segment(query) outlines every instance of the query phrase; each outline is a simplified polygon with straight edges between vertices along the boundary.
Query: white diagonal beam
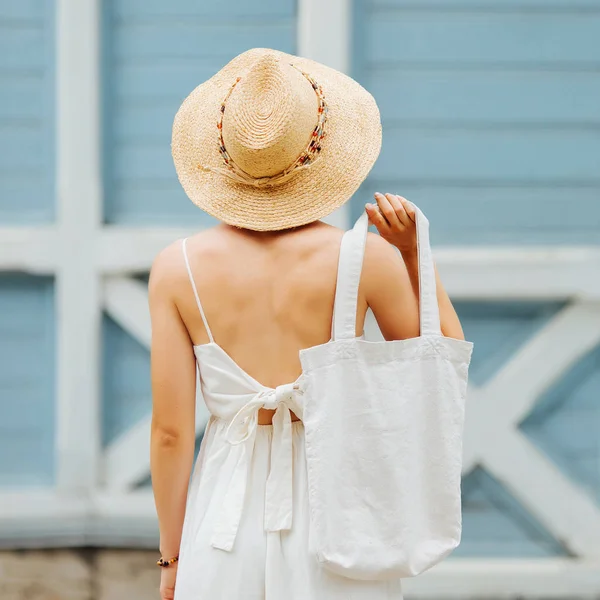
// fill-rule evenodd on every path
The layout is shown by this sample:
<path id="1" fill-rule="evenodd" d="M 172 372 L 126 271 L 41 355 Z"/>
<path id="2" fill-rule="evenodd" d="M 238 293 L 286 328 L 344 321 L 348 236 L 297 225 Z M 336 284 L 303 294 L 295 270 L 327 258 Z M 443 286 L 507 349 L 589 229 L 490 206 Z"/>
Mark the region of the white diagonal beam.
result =
<path id="1" fill-rule="evenodd" d="M 577 302 L 562 311 L 521 349 L 488 385 L 472 391 L 466 413 L 464 468 L 466 473 L 479 462 L 509 488 L 515 497 L 525 505 L 557 539 L 564 543 L 573 553 L 587 557 L 600 557 L 600 509 L 589 496 L 569 479 L 518 430 L 519 423 L 542 393 L 552 386 L 573 364 L 600 342 L 600 307 L 597 303 Z"/>
<path id="2" fill-rule="evenodd" d="M 487 470 L 507 487 L 513 496 L 523 504 L 557 540 L 578 556 L 600 559 L 600 510 L 590 495 L 578 487 L 544 454 L 519 431 L 502 428 L 496 432 L 494 440 L 486 445 L 482 452 L 483 462 Z"/>
<path id="3" fill-rule="evenodd" d="M 464 434 L 484 440 L 489 438 L 499 423 L 517 426 L 528 413 L 542 394 L 552 387 L 575 364 L 587 353 L 600 343 L 600 302 L 590 301 L 578 301 L 566 307 L 557 314 L 535 335 L 522 346 L 487 385 L 470 393 L 467 415 L 468 422 L 473 423 Z M 469 471 L 477 461 L 479 449 L 486 444 L 469 442 L 465 444 L 464 463 L 465 471 Z M 493 427 L 490 432 L 484 427 L 484 422 Z M 480 431 L 473 430 L 476 425 Z"/>

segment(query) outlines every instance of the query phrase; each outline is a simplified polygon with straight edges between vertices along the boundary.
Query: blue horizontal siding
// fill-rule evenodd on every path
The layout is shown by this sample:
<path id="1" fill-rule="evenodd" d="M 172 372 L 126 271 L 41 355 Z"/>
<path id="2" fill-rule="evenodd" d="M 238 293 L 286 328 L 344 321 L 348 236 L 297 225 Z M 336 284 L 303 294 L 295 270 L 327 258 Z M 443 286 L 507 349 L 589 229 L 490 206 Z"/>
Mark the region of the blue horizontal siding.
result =
<path id="1" fill-rule="evenodd" d="M 550 10 L 564 12 L 600 9 L 600 0 L 490 0 L 371 0 L 371 5 L 378 8 L 416 8 L 420 10 L 443 11 L 453 10 L 457 11 L 492 10 L 496 12 L 505 11 L 531 12 L 541 9 L 546 12 Z"/>
<path id="2" fill-rule="evenodd" d="M 109 317 L 105 316 L 103 320 L 103 336 L 102 399 L 102 440 L 104 447 L 140 420 L 150 414 L 151 406 L 150 365 L 148 349 L 141 345 Z"/>
<path id="3" fill-rule="evenodd" d="M 221 19 L 225 14 L 227 18 L 249 18 L 262 19 L 266 16 L 276 18 L 295 18 L 295 2 L 276 0 L 260 0 L 258 8 L 255 4 L 236 0 L 228 2 L 226 6 L 215 2 L 164 2 L 164 0 L 119 0 L 113 4 L 114 15 L 118 19 L 138 19 L 142 16 L 146 18 L 153 18 L 157 17 L 184 20 L 191 18 L 214 18 Z"/>
<path id="4" fill-rule="evenodd" d="M 54 64 L 55 60 L 54 41 L 54 3 L 49 0 L 41 1 L 26 0 L 22 2 L 3 2 L 0 8 L 0 122 L 0 146 L 3 150 L 0 154 L 0 223 L 35 223 L 51 221 L 54 217 L 54 146 Z"/>
<path id="5" fill-rule="evenodd" d="M 428 210 L 436 243 L 477 244 L 600 244 L 600 103 L 596 102 L 600 94 L 600 2 L 483 1 L 413 2 L 382 0 L 360 0 L 355 3 L 353 74 L 373 93 L 381 109 L 384 134 L 382 153 L 371 174 L 354 199 L 353 210 L 355 217 L 374 191 L 400 193 Z M 567 197 L 571 211 L 561 209 Z"/>
<path id="6" fill-rule="evenodd" d="M 430 11 L 385 9 L 369 11 L 365 51 L 370 63 L 402 62 L 431 64 L 506 65 L 550 63 L 553 67 L 568 63 L 577 63 L 578 68 L 596 65 L 600 60 L 600 47 L 597 42 L 600 31 L 600 13 L 555 11 L 549 12 L 538 11 L 533 13 L 496 11 L 490 6 L 490 11 Z"/>
<path id="7" fill-rule="evenodd" d="M 37 277 L 5 273 L 0 276 L 0 416 L 0 454 L 5 457 L 0 466 L 0 486 L 16 486 L 21 487 L 51 485 L 54 479 L 55 387 L 55 324 L 53 279 L 45 277 Z"/>
<path id="8" fill-rule="evenodd" d="M 190 223 L 200 226 L 211 224 L 212 220 L 192 205 L 178 183 L 170 152 L 171 129 L 174 116 L 184 98 L 199 84 L 213 75 L 234 56 L 252 47 L 270 47 L 289 52 L 295 51 L 295 2 L 270 0 L 254 4 L 236 0 L 225 5 L 187 0 L 169 2 L 128 0 L 121 2 L 111 1 L 104 3 L 104 92 L 105 220 L 112 223 L 129 224 L 171 225 Z"/>
<path id="9" fill-rule="evenodd" d="M 463 126 L 449 125 L 443 127 L 438 124 L 427 128 L 422 125 L 387 127 L 381 155 L 372 172 L 374 178 L 389 180 L 395 178 L 411 181 L 423 181 L 462 182 L 466 181 L 514 184 L 563 184 L 600 183 L 600 137 L 596 130 L 525 127 L 483 127 L 467 128 Z"/>

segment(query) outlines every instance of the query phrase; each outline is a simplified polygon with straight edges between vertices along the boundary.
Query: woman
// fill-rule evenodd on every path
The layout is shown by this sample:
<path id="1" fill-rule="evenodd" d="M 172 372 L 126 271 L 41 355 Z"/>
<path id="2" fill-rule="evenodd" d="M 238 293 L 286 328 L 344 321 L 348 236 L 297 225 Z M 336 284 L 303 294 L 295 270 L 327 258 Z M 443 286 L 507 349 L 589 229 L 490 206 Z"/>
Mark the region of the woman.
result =
<path id="1" fill-rule="evenodd" d="M 289 409 L 277 403 L 278 390 L 302 377 L 298 351 L 330 341 L 341 230 L 319 221 L 348 200 L 365 178 L 379 154 L 382 130 L 374 98 L 352 79 L 317 62 L 266 49 L 252 49 L 233 59 L 218 73 L 191 93 L 177 113 L 173 133 L 173 154 L 180 181 L 193 202 L 223 223 L 172 245 L 158 255 L 151 269 L 149 296 L 152 325 L 152 365 L 153 411 L 151 453 L 152 482 L 159 520 L 162 569 L 161 598 L 181 600 L 378 600 L 402 598 L 399 581 L 355 581 L 321 569 L 309 551 L 309 524 L 302 420 L 292 413 L 292 443 L 286 447 L 273 420 Z M 415 216 L 411 203 L 393 194 L 378 194 L 366 209 L 380 236 L 369 233 L 360 283 L 356 335 L 361 336 L 367 308 L 371 308 L 387 341 L 419 336 Z M 211 415 L 188 490 L 195 443 L 196 368 L 200 375 L 202 394 Z M 444 335 L 463 339 L 461 326 L 447 295 L 438 279 L 438 297 Z"/>

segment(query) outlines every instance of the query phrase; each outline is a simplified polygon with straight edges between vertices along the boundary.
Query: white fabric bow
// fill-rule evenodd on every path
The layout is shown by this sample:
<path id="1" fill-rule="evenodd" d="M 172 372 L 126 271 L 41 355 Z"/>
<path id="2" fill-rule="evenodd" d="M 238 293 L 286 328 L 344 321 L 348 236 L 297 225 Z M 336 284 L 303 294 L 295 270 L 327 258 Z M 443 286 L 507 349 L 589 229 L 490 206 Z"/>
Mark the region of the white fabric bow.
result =
<path id="1" fill-rule="evenodd" d="M 274 410 L 270 470 L 266 485 L 264 524 L 265 531 L 278 531 L 290 529 L 292 525 L 293 503 L 292 477 L 293 461 L 292 430 L 291 410 L 301 419 L 303 415 L 302 405 L 298 401 L 298 396 L 302 394 L 302 387 L 296 382 L 262 390 L 240 409 L 232 419 L 227 429 L 226 438 L 231 445 L 239 447 L 231 480 L 224 499 L 220 515 L 215 527 L 211 543 L 213 547 L 228 551 L 232 550 L 243 510 L 246 493 L 248 475 L 258 423 L 258 411 L 262 408 Z"/>

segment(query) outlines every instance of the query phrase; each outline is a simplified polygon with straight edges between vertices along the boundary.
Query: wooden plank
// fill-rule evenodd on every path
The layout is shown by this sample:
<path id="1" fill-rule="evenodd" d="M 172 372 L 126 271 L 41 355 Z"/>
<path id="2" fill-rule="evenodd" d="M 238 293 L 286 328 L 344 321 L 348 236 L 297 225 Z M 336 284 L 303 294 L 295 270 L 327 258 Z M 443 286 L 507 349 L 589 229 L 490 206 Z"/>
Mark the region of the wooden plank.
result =
<path id="1" fill-rule="evenodd" d="M 449 65 L 444 69 L 427 69 L 411 67 L 375 65 L 360 78 L 375 97 L 387 124 L 435 123 L 460 125 L 489 124 L 543 124 L 550 128 L 570 123 L 592 127 L 600 122 L 600 105 L 594 100 L 600 96 L 600 74 L 596 71 L 543 70 L 530 72 L 517 70 L 471 69 L 465 70 L 458 66 Z M 401 55 L 397 49 L 396 54 L 400 61 Z"/>
<path id="2" fill-rule="evenodd" d="M 22 25 L 14 24 L 4 28 L 0 37 L 0 69 L 21 70 L 41 70 L 46 66 L 44 29 L 41 23 L 26 23 Z"/>
<path id="3" fill-rule="evenodd" d="M 364 50 L 369 62 L 377 64 L 398 62 L 415 64 L 514 65 L 570 65 L 583 67 L 597 65 L 600 61 L 600 46 L 596 43 L 600 33 L 600 13 L 574 12 L 522 12 L 471 12 L 439 11 L 431 12 L 386 10 L 372 13 L 368 18 Z M 557 51 L 556 40 L 569 40 L 560 45 L 560 52 Z"/>
<path id="4" fill-rule="evenodd" d="M 111 224 L 117 223 L 125 228 L 130 227 L 145 227 L 152 226 L 160 229 L 170 227 L 174 229 L 185 225 L 193 231 L 216 225 L 217 221 L 197 207 L 191 202 L 177 181 L 155 180 L 150 178 L 146 180 L 140 179 L 116 183 L 112 189 L 110 198 L 106 201 L 105 206 L 107 221 Z"/>
<path id="5" fill-rule="evenodd" d="M 399 9 L 422 10 L 432 10 L 436 11 L 443 10 L 470 11 L 501 12 L 527 12 L 535 10 L 550 12 L 560 11 L 569 12 L 575 12 L 592 9 L 600 9 L 600 0 L 360 0 L 366 6 L 376 9 Z"/>
<path id="6" fill-rule="evenodd" d="M 530 127 L 437 127 L 433 125 L 429 127 L 388 127 L 384 138 L 381 156 L 372 170 L 373 177 L 381 179 L 403 179 L 420 182 L 444 181 L 456 184 L 466 182 L 496 184 L 501 182 L 507 184 L 600 184 L 600 138 L 594 129 Z M 160 160 L 164 160 L 160 148 L 132 146 L 122 147 L 120 154 L 138 177 Z M 144 167 L 143 160 L 151 161 Z"/>
<path id="7" fill-rule="evenodd" d="M 35 277 L 14 274 L 0 276 L 0 393 L 0 451 L 4 457 L 11 457 L 0 465 L 0 487 L 21 487 L 50 485 L 54 482 L 55 468 L 53 451 L 55 428 L 54 359 L 55 337 L 53 280 L 48 277 Z M 32 369 L 31 356 L 35 356 L 35 365 Z"/>
<path id="8" fill-rule="evenodd" d="M 58 247 L 58 235 L 56 229 L 52 227 L 23 227 L 8 226 L 0 228 L 0 271 L 22 271 L 39 274 L 53 274 L 57 266 L 59 258 Z"/>
<path id="9" fill-rule="evenodd" d="M 127 118 L 134 118 L 137 109 L 143 111 L 147 108 L 171 107 L 174 103 L 178 103 L 177 108 L 186 96 L 198 85 L 213 76 L 224 65 L 213 58 L 200 58 L 192 60 L 180 60 L 163 63 L 159 61 L 155 63 L 130 63 L 115 65 L 110 74 L 114 102 L 113 109 L 117 106 L 116 117 L 122 119 L 121 111 L 127 112 Z M 115 126 L 116 131 L 120 131 L 120 127 L 123 123 L 119 121 Z M 171 119 L 175 116 L 173 112 Z"/>
<path id="10" fill-rule="evenodd" d="M 542 300 L 563 299 L 573 296 L 594 299 L 600 298 L 600 281 L 596 275 L 600 267 L 600 252 L 596 247 L 568 248 L 544 247 L 537 249 L 521 249 L 517 252 L 508 248 L 497 247 L 477 250 L 464 248 L 442 248 L 435 252 L 435 258 L 446 287 L 452 296 L 458 298 L 475 298 L 492 300 L 513 299 L 538 299 Z"/>
<path id="11" fill-rule="evenodd" d="M 14 224 L 19 231 L 24 225 L 45 224 L 53 222 L 55 217 L 54 195 L 52 188 L 52 175 L 43 169 L 28 170 L 26 174 L 15 172 L 5 172 L 0 175 L 0 221 L 5 225 Z M 37 240 L 29 240 L 33 245 L 37 246 Z M 43 228 L 35 228 L 43 234 Z M 54 255 L 53 249 L 47 251 Z M 3 257 L 9 259 L 14 257 Z"/>
<path id="12" fill-rule="evenodd" d="M 0 172 L 18 171 L 20 175 L 26 177 L 29 170 L 39 173 L 45 166 L 45 151 L 42 127 L 39 122 L 34 121 L 30 123 L 24 122 L 17 122 L 0 124 L 0 146 L 4 148 L 11 148 L 10 152 L 0 152 Z"/>
<path id="13" fill-rule="evenodd" d="M 112 34 L 114 42 L 112 53 L 116 60 L 130 63 L 142 60 L 176 61 L 181 58 L 200 58 L 213 57 L 219 60 L 223 65 L 240 53 L 252 47 L 269 47 L 288 52 L 293 50 L 294 25 L 292 21 L 285 19 L 262 19 L 255 21 L 242 20 L 234 23 L 221 20 L 213 22 L 197 21 L 181 19 L 169 26 L 162 22 L 137 24 L 118 25 Z"/>
<path id="14" fill-rule="evenodd" d="M 44 13 L 44 0 L 10 0 L 0 3 L 0 21 L 39 20 L 39 15 Z"/>
<path id="15" fill-rule="evenodd" d="M 0 120 L 39 120 L 44 114 L 44 82 L 41 74 L 10 72 L 0 73 L 0 89 L 4 92 L 0 96 Z"/>
<path id="16" fill-rule="evenodd" d="M 4 2 L 0 8 L 0 113 L 0 146 L 6 151 L 0 152 L 0 219 L 5 222 L 24 222 L 31 223 L 49 221 L 54 217 L 54 99 L 55 95 L 54 82 L 55 40 L 53 6 L 40 0 L 25 0 L 21 2 Z"/>
<path id="17" fill-rule="evenodd" d="M 101 189 L 99 111 L 100 87 L 99 60 L 99 4 L 97 0 L 84 0 L 74 3 L 69 0 L 57 0 L 58 28 L 58 169 L 60 264 L 57 277 L 58 337 L 58 412 L 56 450 L 58 465 L 58 485 L 61 490 L 91 490 L 98 484 L 99 432 L 99 413 L 100 284 L 98 275 L 93 268 L 95 261 L 95 241 L 100 223 Z"/>
<path id="18" fill-rule="evenodd" d="M 172 18 L 185 19 L 197 17 L 235 18 L 244 17 L 269 17 L 291 18 L 295 16 L 295 3 L 291 0 L 263 0 L 259 3 L 248 3 L 243 0 L 233 0 L 224 5 L 219 3 L 201 2 L 194 2 L 187 0 L 177 0 L 166 3 L 161 0 L 110 0 L 108 4 L 114 18 L 146 18 Z"/>

